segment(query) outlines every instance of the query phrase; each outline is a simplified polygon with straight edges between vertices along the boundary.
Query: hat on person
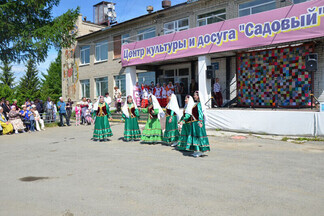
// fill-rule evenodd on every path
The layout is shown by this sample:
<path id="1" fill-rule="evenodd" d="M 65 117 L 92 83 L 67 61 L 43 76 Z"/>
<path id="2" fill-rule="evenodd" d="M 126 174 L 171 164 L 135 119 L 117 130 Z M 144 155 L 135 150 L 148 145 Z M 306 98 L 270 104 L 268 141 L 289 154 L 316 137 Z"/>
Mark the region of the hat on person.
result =
<path id="1" fill-rule="evenodd" d="M 32 104 L 34 105 L 31 105 L 31 108 L 36 108 L 36 105 Z"/>
<path id="2" fill-rule="evenodd" d="M 23 108 L 27 106 L 25 105 L 20 106 Z"/>

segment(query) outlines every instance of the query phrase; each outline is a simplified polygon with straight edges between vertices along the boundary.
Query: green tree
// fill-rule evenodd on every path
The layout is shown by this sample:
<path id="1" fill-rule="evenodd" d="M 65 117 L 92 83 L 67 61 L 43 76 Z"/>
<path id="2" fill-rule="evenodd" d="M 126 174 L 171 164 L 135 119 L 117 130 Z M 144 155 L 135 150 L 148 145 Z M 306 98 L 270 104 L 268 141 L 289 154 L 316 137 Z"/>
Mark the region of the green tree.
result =
<path id="1" fill-rule="evenodd" d="M 18 101 L 20 104 L 24 102 L 26 98 L 28 98 L 32 100 L 39 97 L 40 95 L 40 81 L 38 77 L 38 72 L 35 60 L 31 58 L 27 61 L 26 68 L 26 73 L 20 80 L 17 91 L 17 97 Z"/>
<path id="2" fill-rule="evenodd" d="M 51 63 L 47 71 L 47 74 L 41 73 L 44 78 L 42 81 L 41 93 L 41 97 L 44 101 L 49 97 L 55 101 L 59 101 L 58 100 L 62 93 L 62 83 L 61 79 L 62 75 L 61 70 L 61 52 L 59 51 L 57 58 L 52 62 Z"/>
<path id="3" fill-rule="evenodd" d="M 75 39 L 75 35 L 70 33 L 74 26 L 79 14 L 79 7 L 73 10 L 70 9 L 62 15 L 55 18 L 52 15 L 53 6 L 54 7 L 59 5 L 60 0 L 0 0 L 0 60 L 4 61 L 9 59 L 14 62 L 27 61 L 31 56 L 37 63 L 42 62 L 46 59 L 49 48 L 53 46 L 59 49 L 62 47 L 70 47 Z"/>
<path id="4" fill-rule="evenodd" d="M 10 87 L 11 88 L 13 88 L 14 82 L 15 79 L 14 74 L 11 70 L 12 70 L 12 66 L 8 60 L 6 60 L 2 62 L 2 66 L 0 66 L 1 73 L 0 76 L 0 82 L 4 85 L 6 85 Z"/>
<path id="5" fill-rule="evenodd" d="M 15 98 L 15 90 L 9 87 L 8 85 L 0 84 L 0 98 L 4 97 L 11 102 L 13 101 L 11 100 Z"/>

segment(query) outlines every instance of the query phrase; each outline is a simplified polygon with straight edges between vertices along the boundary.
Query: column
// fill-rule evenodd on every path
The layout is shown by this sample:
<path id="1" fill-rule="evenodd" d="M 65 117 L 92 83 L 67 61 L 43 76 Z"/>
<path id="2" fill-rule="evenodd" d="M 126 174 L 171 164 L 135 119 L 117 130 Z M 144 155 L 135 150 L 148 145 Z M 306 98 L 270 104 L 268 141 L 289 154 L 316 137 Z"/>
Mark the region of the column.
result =
<path id="1" fill-rule="evenodd" d="M 136 82 L 136 66 L 130 66 L 125 68 L 126 80 L 126 96 L 130 95 L 133 96 L 133 88 Z"/>
<path id="2" fill-rule="evenodd" d="M 210 56 L 206 55 L 204 56 L 199 56 L 198 59 L 198 88 L 201 95 L 200 101 L 202 102 L 200 103 L 206 103 L 211 97 L 211 79 L 207 79 L 206 71 L 207 67 L 207 65 L 211 65 L 211 60 Z M 208 106 L 206 107 L 211 107 L 211 99 L 206 105 Z"/>

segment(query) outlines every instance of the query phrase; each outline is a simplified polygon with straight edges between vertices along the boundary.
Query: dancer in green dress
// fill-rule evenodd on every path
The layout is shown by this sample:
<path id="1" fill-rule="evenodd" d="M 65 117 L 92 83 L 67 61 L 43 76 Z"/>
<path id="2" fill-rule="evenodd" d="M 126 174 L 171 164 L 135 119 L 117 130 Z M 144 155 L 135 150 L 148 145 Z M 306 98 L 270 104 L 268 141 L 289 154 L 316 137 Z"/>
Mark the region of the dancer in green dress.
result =
<path id="1" fill-rule="evenodd" d="M 210 147 L 208 138 L 207 136 L 205 127 L 206 113 L 205 114 L 206 109 L 204 103 L 200 103 L 200 95 L 198 91 L 197 90 L 194 94 L 194 99 L 196 103 L 192 110 L 192 119 L 193 117 L 192 126 L 192 140 L 189 141 L 190 147 L 190 149 L 194 151 L 193 157 L 198 157 L 203 155 L 203 153 L 210 151 Z"/>
<path id="2" fill-rule="evenodd" d="M 185 105 L 182 118 L 181 118 L 179 123 L 182 127 L 181 129 L 181 133 L 177 147 L 178 150 L 185 151 L 190 151 L 190 145 L 188 145 L 188 139 L 191 140 L 192 140 L 192 108 L 193 108 L 195 104 L 193 98 L 189 95 L 188 94 L 185 98 Z"/>
<path id="3" fill-rule="evenodd" d="M 152 144 L 157 143 L 162 141 L 162 133 L 160 121 L 159 118 L 164 117 L 164 113 L 158 101 L 154 95 L 149 96 L 149 106 L 146 108 L 140 109 L 145 113 L 149 113 L 149 115 L 145 128 L 142 133 L 141 139 L 143 143 L 148 143 Z"/>
<path id="4" fill-rule="evenodd" d="M 141 138 L 141 134 L 138 123 L 139 111 L 137 107 L 136 103 L 134 103 L 132 96 L 128 95 L 127 100 L 122 109 L 123 114 L 122 115 L 122 119 L 125 120 L 124 135 L 124 141 L 138 140 Z"/>
<path id="5" fill-rule="evenodd" d="M 108 137 L 110 137 L 113 135 L 112 133 L 108 119 L 109 116 L 111 119 L 111 115 L 108 104 L 104 101 L 104 97 L 100 95 L 99 100 L 94 106 L 94 110 L 96 111 L 96 116 L 93 135 L 93 140 L 96 141 L 108 141 Z"/>
<path id="6" fill-rule="evenodd" d="M 163 141 L 167 144 L 171 144 L 172 148 L 178 144 L 179 136 L 180 136 L 178 128 L 178 122 L 180 119 L 182 115 L 179 108 L 178 102 L 176 96 L 172 93 L 169 97 L 169 102 L 166 107 L 166 125 L 163 137 Z"/>

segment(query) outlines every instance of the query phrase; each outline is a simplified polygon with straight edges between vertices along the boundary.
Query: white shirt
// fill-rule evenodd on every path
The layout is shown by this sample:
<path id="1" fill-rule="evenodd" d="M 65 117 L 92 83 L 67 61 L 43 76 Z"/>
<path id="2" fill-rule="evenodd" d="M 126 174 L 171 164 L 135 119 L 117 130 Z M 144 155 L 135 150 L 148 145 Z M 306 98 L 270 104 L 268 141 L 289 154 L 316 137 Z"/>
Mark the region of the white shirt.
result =
<path id="1" fill-rule="evenodd" d="M 104 100 L 110 107 L 111 101 L 112 103 L 112 100 L 110 96 L 107 97 L 105 97 Z"/>
<path id="2" fill-rule="evenodd" d="M 219 83 L 214 83 L 214 86 L 213 91 L 216 92 L 220 92 L 221 91 L 221 87 Z"/>

